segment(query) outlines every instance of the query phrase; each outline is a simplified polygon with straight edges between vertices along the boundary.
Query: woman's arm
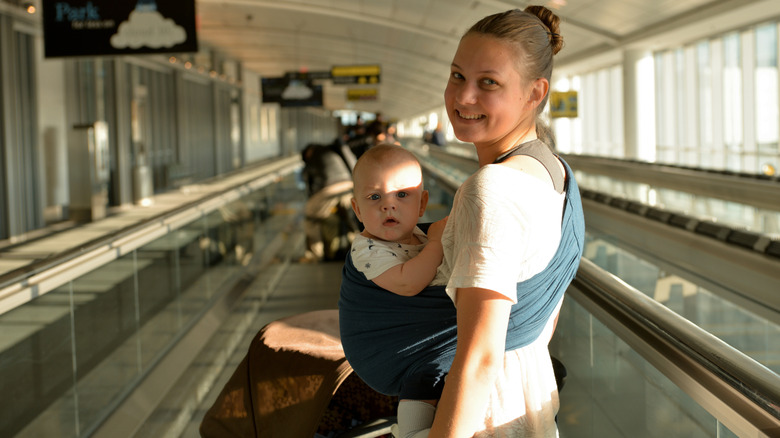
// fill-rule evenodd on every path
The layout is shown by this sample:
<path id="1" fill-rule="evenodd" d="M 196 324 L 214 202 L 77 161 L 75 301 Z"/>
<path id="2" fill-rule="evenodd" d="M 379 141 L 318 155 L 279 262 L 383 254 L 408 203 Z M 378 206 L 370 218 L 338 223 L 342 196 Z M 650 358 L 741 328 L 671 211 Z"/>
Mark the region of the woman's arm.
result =
<path id="1" fill-rule="evenodd" d="M 512 302 L 505 296 L 494 291 L 478 288 L 463 288 L 457 290 L 456 300 L 458 337 L 455 358 L 447 378 L 429 437 L 433 438 L 448 437 L 471 437 L 479 428 L 483 421 L 489 397 L 496 378 L 503 365 L 506 334 Z"/>

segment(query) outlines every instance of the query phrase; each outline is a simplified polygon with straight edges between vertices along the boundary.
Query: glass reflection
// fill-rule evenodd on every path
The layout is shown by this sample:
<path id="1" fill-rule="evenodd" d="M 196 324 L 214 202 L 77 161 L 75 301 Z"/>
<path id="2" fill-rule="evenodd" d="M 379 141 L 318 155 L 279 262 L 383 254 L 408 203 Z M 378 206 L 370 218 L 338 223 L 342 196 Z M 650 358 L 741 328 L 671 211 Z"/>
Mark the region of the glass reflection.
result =
<path id="1" fill-rule="evenodd" d="M 239 277 L 258 251 L 294 221 L 305 199 L 295 183 L 295 175 L 291 174 L 272 185 L 246 195 L 59 288 L 0 316 L 0 390 L 5 395 L 0 402 L 0 436 L 46 436 L 73 437 L 89 435 L 156 362 L 165 355 L 175 342 Z"/>

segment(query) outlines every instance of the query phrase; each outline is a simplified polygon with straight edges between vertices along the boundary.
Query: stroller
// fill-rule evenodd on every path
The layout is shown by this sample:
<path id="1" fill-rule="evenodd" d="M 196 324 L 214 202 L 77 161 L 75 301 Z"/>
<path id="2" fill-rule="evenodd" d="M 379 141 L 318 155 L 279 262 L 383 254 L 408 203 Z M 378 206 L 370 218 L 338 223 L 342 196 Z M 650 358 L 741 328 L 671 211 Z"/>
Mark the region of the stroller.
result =
<path id="1" fill-rule="evenodd" d="M 251 343 L 248 352 L 205 415 L 200 426 L 200 435 L 205 438 L 245 438 L 252 437 L 275 438 L 368 438 L 389 435 L 393 423 L 398 399 L 380 394 L 369 387 L 353 372 L 344 355 L 339 336 L 338 310 L 321 310 L 295 315 L 272 322 L 261 329 Z"/>

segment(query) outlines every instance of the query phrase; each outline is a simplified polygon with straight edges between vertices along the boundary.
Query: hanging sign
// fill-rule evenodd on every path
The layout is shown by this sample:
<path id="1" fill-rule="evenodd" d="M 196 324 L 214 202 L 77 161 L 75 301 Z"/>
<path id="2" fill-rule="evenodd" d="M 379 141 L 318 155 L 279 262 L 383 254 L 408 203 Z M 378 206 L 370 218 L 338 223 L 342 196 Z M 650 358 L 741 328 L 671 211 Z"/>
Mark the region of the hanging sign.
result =
<path id="1" fill-rule="evenodd" d="M 303 81 L 286 77 L 262 77 L 261 81 L 262 99 L 263 103 L 279 103 L 282 107 L 323 106 L 323 89 L 322 85 L 316 85 L 309 81 Z"/>
<path id="2" fill-rule="evenodd" d="M 378 89 L 374 88 L 355 88 L 347 90 L 347 101 L 373 101 L 378 99 Z"/>
<path id="3" fill-rule="evenodd" d="M 550 116 L 553 118 L 576 118 L 578 115 L 578 102 L 577 91 L 568 91 L 564 92 L 550 92 Z"/>
<path id="4" fill-rule="evenodd" d="M 376 84 L 380 83 L 381 69 L 380 65 L 348 65 L 346 66 L 335 66 L 331 68 L 331 76 L 334 84 Z"/>
<path id="5" fill-rule="evenodd" d="M 45 57 L 52 57 L 197 52 L 195 0 L 42 0 Z"/>

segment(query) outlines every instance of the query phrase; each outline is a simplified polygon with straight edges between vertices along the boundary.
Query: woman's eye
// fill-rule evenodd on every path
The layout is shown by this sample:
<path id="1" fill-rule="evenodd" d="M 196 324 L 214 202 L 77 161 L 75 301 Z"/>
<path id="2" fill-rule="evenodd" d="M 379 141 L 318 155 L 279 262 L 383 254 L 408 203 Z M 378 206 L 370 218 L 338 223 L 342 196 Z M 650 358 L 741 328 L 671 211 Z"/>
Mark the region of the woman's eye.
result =
<path id="1" fill-rule="evenodd" d="M 377 194 L 371 194 L 370 196 L 369 194 L 369 199 L 372 200 L 376 200 L 380 199 L 380 196 Z"/>
<path id="2" fill-rule="evenodd" d="M 452 76 L 453 79 L 459 79 L 459 80 L 463 79 L 463 77 L 460 73 L 456 72 L 452 72 L 451 76 Z"/>
<path id="3" fill-rule="evenodd" d="M 491 79 L 487 78 L 486 78 L 481 81 L 486 85 L 491 85 L 489 86 L 496 85 L 497 85 L 497 82 Z"/>

